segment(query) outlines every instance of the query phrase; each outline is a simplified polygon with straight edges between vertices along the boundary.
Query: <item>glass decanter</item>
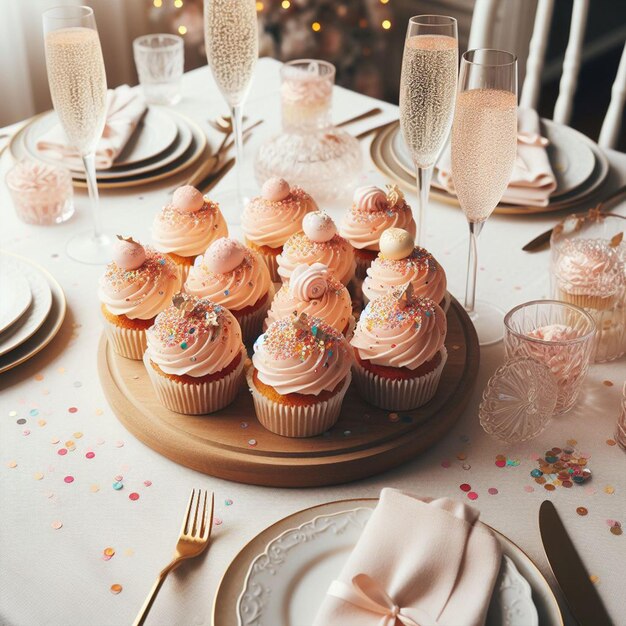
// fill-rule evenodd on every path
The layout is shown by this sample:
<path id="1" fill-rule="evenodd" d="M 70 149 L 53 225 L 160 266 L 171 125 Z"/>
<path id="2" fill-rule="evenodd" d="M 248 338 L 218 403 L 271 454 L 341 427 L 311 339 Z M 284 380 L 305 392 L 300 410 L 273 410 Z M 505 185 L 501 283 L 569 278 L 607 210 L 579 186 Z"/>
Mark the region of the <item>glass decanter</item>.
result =
<path id="1" fill-rule="evenodd" d="M 261 185 L 272 176 L 282 177 L 292 185 L 299 185 L 321 203 L 335 199 L 353 188 L 361 168 L 361 151 L 357 140 L 349 134 L 333 125 L 331 121 L 332 94 L 335 76 L 335 66 L 322 60 L 305 59 L 288 62 L 281 69 L 282 132 L 262 145 L 255 160 L 255 171 L 257 182 Z"/>

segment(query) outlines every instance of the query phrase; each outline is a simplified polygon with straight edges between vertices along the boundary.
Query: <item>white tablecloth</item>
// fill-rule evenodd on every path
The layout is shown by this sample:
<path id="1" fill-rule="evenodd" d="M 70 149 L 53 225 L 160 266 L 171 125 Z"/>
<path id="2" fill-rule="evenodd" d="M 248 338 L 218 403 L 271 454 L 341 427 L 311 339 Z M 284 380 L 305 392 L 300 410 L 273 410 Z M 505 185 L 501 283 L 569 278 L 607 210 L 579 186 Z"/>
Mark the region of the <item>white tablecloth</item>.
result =
<path id="1" fill-rule="evenodd" d="M 383 486 L 392 486 L 431 496 L 467 497 L 458 487 L 467 482 L 479 496 L 474 505 L 481 509 L 482 519 L 506 534 L 531 556 L 552 583 L 537 524 L 538 506 L 546 497 L 554 501 L 615 622 L 626 625 L 626 535 L 611 535 L 607 520 L 615 519 L 626 525 L 626 458 L 619 446 L 608 446 L 606 440 L 613 437 L 622 383 L 626 377 L 624 362 L 592 367 L 579 405 L 569 414 L 555 420 L 541 436 L 525 444 L 508 447 L 487 437 L 478 423 L 477 408 L 484 384 L 503 358 L 502 344 L 482 350 L 480 370 L 472 401 L 455 428 L 442 442 L 415 460 L 381 476 L 346 485 L 325 488 L 284 490 L 248 486 L 219 480 L 176 465 L 140 443 L 121 426 L 106 403 L 96 370 L 96 347 L 101 332 L 95 286 L 102 269 L 72 262 L 64 253 L 64 244 L 71 233 L 91 227 L 86 194 L 76 195 L 77 214 L 66 226 L 49 228 L 27 226 L 16 219 L 6 187 L 0 187 L 1 248 L 28 256 L 49 269 L 64 287 L 70 309 L 63 330 L 53 344 L 30 362 L 0 377 L 0 623 L 21 626 L 50 624 L 106 626 L 131 623 L 158 571 L 170 558 L 190 488 L 205 487 L 216 493 L 216 524 L 208 556 L 183 566 L 166 580 L 147 623 L 162 626 L 210 624 L 213 595 L 224 572 L 237 551 L 260 530 L 287 514 L 324 501 L 377 495 Z M 524 254 L 520 246 L 555 222 L 555 215 L 524 218 L 492 216 L 480 238 L 478 295 L 507 309 L 519 303 L 548 295 L 548 253 Z M 101 194 L 101 209 L 105 227 L 148 241 L 150 223 L 177 181 L 169 180 L 162 185 Z M 466 268 L 467 226 L 459 209 L 433 202 L 427 217 L 426 244 L 446 268 L 452 293 L 462 298 Z M 528 475 L 536 465 L 534 457 L 555 446 L 562 447 L 568 439 L 577 439 L 579 448 L 589 454 L 593 480 L 585 486 L 547 492 Z M 262 141 L 279 128 L 278 63 L 260 60 L 245 111 L 250 118 L 266 120 L 246 147 L 248 176 L 252 182 L 251 158 Z M 206 67 L 187 74 L 183 82 L 184 97 L 176 109 L 197 119 L 215 143 L 219 139 L 205 121 L 227 110 Z M 337 122 L 378 104 L 386 113 L 352 127 L 355 133 L 398 116 L 396 107 L 338 88 L 333 102 Z M 365 159 L 362 182 L 384 184 L 369 160 L 368 141 L 362 146 Z M 626 177 L 626 157 L 613 153 L 615 185 Z M 75 441 L 76 449 L 65 456 L 58 456 L 54 439 Z M 514 463 L 501 469 L 494 464 L 496 455 L 504 454 Z M 7 150 L 2 161 L 2 180 L 11 160 Z M 117 474 L 123 476 L 124 489 L 111 488 Z M 113 559 L 102 560 L 104 548 L 115 548 Z M 345 206 L 324 207 L 337 217 Z M 111 584 L 123 585 L 119 595 L 111 594 Z M 575 513 L 580 505 L 589 509 L 586 517 Z M 84 457 L 87 447 L 96 452 L 93 459 Z M 232 172 L 220 188 L 233 184 Z M 128 499 L 131 492 L 139 493 L 139 500 Z"/>

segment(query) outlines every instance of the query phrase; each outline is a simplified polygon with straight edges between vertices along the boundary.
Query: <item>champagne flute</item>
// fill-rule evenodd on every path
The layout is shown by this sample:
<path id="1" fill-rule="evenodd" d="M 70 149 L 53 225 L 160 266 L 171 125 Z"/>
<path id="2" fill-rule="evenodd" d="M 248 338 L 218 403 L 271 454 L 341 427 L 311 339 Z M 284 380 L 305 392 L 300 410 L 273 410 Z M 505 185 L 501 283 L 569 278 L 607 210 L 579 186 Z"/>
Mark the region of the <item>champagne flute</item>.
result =
<path id="1" fill-rule="evenodd" d="M 256 5 L 255 0 L 204 0 L 205 45 L 208 64 L 220 91 L 230 107 L 235 145 L 235 164 L 236 190 L 235 194 L 223 194 L 221 199 L 222 209 L 230 223 L 239 224 L 241 212 L 247 199 L 241 183 L 243 150 L 242 135 L 242 107 L 249 90 L 253 71 L 258 57 L 258 31 Z"/>
<path id="2" fill-rule="evenodd" d="M 403 56 L 399 99 L 401 132 L 415 165 L 418 197 L 417 232 L 416 243 L 420 246 L 424 239 L 425 217 L 433 168 L 447 141 L 452 123 L 457 83 L 458 44 L 457 39 L 457 21 L 451 17 L 432 15 L 421 15 L 410 18 L 408 25 Z"/>
<path id="3" fill-rule="evenodd" d="M 43 13 L 44 42 L 47 71 L 50 91 L 54 108 L 69 142 L 80 154 L 84 165 L 93 217 L 93 230 L 75 235 L 67 243 L 67 253 L 73 259 L 86 264 L 104 264 L 110 260 L 112 237 L 102 230 L 98 205 L 99 201 L 95 167 L 95 149 L 105 127 L 107 85 L 103 58 L 93 10 L 86 6 L 65 6 L 50 9 Z"/>
<path id="4" fill-rule="evenodd" d="M 501 199 L 510 179 L 516 155 L 517 133 L 517 57 L 509 52 L 490 49 L 469 50 L 462 55 L 458 93 L 451 138 L 452 176 L 458 200 L 469 224 L 470 236 L 465 306 L 476 328 L 481 346 L 499 342 L 503 336 L 503 311 L 492 304 L 475 300 L 477 264 L 477 239 L 486 221 Z"/>

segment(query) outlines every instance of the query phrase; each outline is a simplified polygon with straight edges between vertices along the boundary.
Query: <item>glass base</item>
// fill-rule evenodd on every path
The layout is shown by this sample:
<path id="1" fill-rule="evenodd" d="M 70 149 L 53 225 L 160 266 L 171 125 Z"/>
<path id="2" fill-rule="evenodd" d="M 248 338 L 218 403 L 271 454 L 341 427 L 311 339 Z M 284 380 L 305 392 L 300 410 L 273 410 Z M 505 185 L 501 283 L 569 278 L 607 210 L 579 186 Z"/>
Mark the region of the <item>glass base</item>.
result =
<path id="1" fill-rule="evenodd" d="M 241 195 L 240 197 L 235 189 L 221 192 L 206 194 L 211 200 L 219 204 L 220 209 L 229 226 L 241 224 L 241 215 L 245 207 L 252 198 L 259 195 L 260 191 L 252 188 L 245 187 L 241 189 Z"/>
<path id="2" fill-rule="evenodd" d="M 495 305 L 484 301 L 476 301 L 474 310 L 468 314 L 476 330 L 478 337 L 480 346 L 484 346 L 496 344 L 502 340 L 504 334 L 503 321 L 505 312 Z"/>
<path id="3" fill-rule="evenodd" d="M 86 231 L 78 234 L 74 236 L 67 242 L 66 251 L 70 258 L 81 263 L 95 265 L 104 265 L 110 262 L 112 258 L 112 247 L 115 236 L 113 233 L 106 232 L 96 237 L 92 231 Z"/>

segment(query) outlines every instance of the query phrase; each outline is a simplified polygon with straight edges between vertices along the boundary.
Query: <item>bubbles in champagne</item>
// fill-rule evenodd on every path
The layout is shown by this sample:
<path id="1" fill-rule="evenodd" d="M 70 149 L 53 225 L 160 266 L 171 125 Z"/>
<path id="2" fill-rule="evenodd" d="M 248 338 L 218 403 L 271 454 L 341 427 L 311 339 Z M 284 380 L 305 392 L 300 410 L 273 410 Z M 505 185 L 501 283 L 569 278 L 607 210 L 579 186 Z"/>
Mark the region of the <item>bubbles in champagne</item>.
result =
<path id="1" fill-rule="evenodd" d="M 403 137 L 418 167 L 428 167 L 434 164 L 444 145 L 449 133 L 453 114 L 457 80 L 457 41 L 452 37 L 440 35 L 418 35 L 407 38 L 403 58 L 400 91 L 400 120 Z"/>
<path id="2" fill-rule="evenodd" d="M 246 95 L 258 55 L 258 39 L 256 6 L 254 0 L 205 0 L 205 44 L 208 63 L 220 90 L 231 106 L 242 102 Z"/>
<path id="3" fill-rule="evenodd" d="M 451 141 L 452 177 L 457 196 L 463 210 L 470 222 L 478 222 L 486 220 L 499 202 L 508 184 L 516 156 L 517 130 L 516 96 L 510 91 L 490 89 L 475 89 L 459 93 L 457 100 Z"/>
<path id="4" fill-rule="evenodd" d="M 45 50 L 48 78 L 53 104 L 69 142 L 80 151 L 84 153 L 92 151 L 100 137 L 104 128 L 106 108 L 106 78 L 99 38 L 96 30 L 80 27 L 75 27 L 51 31 L 45 35 Z"/>

